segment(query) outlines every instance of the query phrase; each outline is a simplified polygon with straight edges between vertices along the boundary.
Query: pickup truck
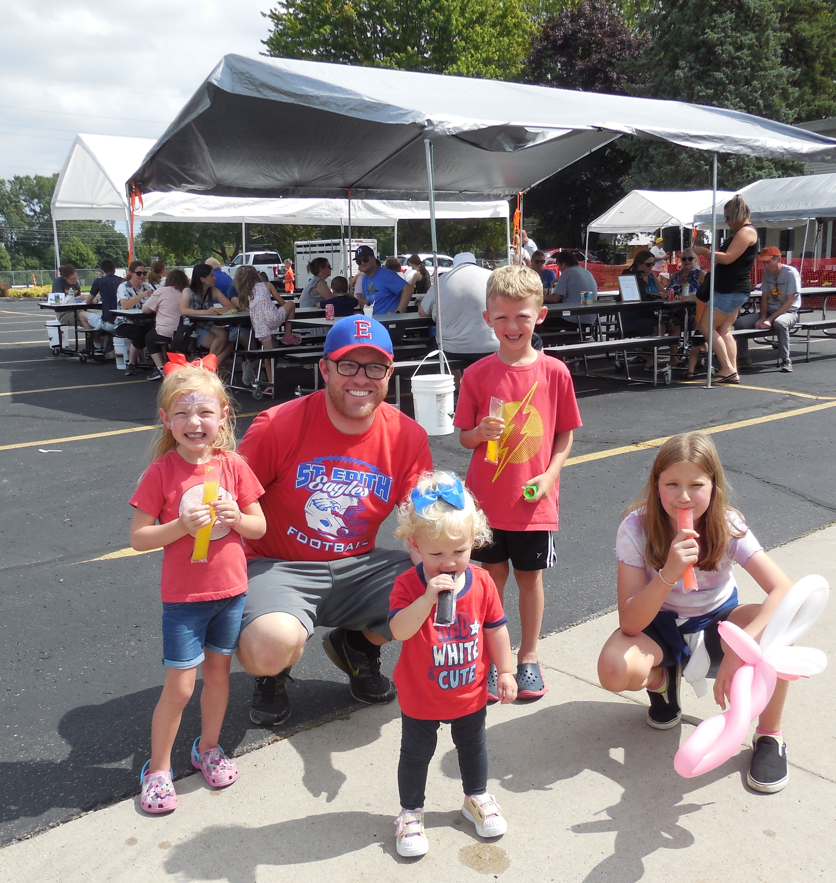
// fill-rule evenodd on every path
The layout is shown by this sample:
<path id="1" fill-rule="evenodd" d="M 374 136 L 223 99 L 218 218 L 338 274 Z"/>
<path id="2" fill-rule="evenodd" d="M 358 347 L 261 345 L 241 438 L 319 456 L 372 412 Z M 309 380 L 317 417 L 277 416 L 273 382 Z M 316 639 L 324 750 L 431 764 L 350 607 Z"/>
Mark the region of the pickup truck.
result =
<path id="1" fill-rule="evenodd" d="M 239 254 L 232 260 L 231 264 L 221 269 L 234 278 L 235 271 L 242 265 L 254 265 L 257 271 L 266 273 L 270 282 L 283 284 L 286 269 L 278 252 L 272 251 L 253 251 Z"/>

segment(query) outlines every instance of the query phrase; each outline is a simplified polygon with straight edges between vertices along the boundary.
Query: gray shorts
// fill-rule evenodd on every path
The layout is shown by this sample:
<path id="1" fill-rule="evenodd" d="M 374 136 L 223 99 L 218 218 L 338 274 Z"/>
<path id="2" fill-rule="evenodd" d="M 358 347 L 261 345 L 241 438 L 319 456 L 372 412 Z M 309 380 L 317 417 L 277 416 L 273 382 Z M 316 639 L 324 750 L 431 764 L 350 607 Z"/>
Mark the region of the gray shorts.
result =
<path id="1" fill-rule="evenodd" d="M 389 599 L 396 577 L 410 568 L 412 563 L 407 552 L 376 549 L 366 554 L 324 562 L 290 561 L 261 558 L 250 561 L 248 565 L 248 593 L 242 623 L 242 630 L 260 616 L 277 612 L 290 614 L 302 622 L 310 639 L 315 626 L 341 627 L 355 631 L 370 630 L 388 639 L 392 636 L 388 625 Z"/>

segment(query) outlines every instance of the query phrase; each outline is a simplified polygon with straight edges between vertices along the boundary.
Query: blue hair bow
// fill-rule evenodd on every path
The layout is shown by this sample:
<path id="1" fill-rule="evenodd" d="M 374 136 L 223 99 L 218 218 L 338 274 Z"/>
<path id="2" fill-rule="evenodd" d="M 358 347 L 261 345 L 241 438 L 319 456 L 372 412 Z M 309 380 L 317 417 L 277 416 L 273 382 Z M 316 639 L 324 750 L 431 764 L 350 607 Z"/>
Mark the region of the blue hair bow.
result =
<path id="1" fill-rule="evenodd" d="M 453 482 L 440 485 L 437 489 L 429 487 L 422 492 L 415 488 L 411 493 L 410 498 L 418 514 L 423 515 L 427 508 L 439 500 L 443 500 L 455 508 L 461 510 L 465 509 L 465 494 L 461 479 L 455 478 Z"/>

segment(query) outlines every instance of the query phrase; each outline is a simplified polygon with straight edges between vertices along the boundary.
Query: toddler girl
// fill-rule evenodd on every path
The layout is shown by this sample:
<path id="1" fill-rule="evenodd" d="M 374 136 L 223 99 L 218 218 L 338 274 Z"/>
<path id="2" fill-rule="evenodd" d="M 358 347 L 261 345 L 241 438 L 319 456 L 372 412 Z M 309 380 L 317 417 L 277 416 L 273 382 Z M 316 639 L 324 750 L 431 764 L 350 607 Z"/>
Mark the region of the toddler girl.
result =
<path id="1" fill-rule="evenodd" d="M 457 476 L 437 471 L 422 477 L 406 502 L 400 508 L 397 535 L 406 539 L 411 551 L 422 562 L 397 578 L 391 595 L 389 619 L 393 637 L 404 643 L 394 673 L 402 715 L 402 735 L 398 781 L 402 809 L 397 820 L 397 852 L 404 857 L 425 855 L 429 847 L 423 826 L 424 794 L 429 764 L 435 750 L 439 723 L 449 722 L 459 761 L 465 795 L 462 811 L 483 838 L 503 835 L 508 827 L 493 796 L 487 793 L 486 713 L 488 664 L 491 658 L 498 668 L 498 694 L 503 704 L 515 700 L 517 690 L 507 623 L 494 583 L 485 570 L 469 567 L 471 548 L 489 543 L 491 536 L 485 517 Z M 435 625 L 438 593 L 453 591 L 454 613 L 451 625 Z"/>
<path id="2" fill-rule="evenodd" d="M 235 452 L 234 421 L 224 387 L 215 374 L 201 367 L 186 366 L 165 377 L 158 400 L 163 431 L 153 450 L 154 458 L 129 503 L 136 508 L 130 530 L 131 547 L 140 552 L 164 547 L 162 570 L 164 688 L 152 719 L 152 755 L 141 771 L 141 806 L 148 813 L 160 813 L 176 809 L 177 799 L 172 780 L 170 757 L 183 710 L 194 689 L 197 665 L 201 665 L 204 684 L 201 696 L 202 733 L 192 746 L 191 762 L 214 788 L 232 784 L 238 776 L 238 769 L 217 743 L 228 700 L 231 655 L 236 648 L 247 588 L 247 573 L 242 538 L 259 538 L 265 533 L 266 523 L 258 501 L 264 490 L 246 464 Z M 211 534 L 203 563 L 192 563 L 198 532 L 211 524 Z M 203 501 L 214 492 L 212 502 Z"/>
<path id="3" fill-rule="evenodd" d="M 714 689 L 715 701 L 725 710 L 733 676 L 743 662 L 720 641 L 717 622 L 729 619 L 757 640 L 792 582 L 766 554 L 738 512 L 728 505 L 723 469 L 713 441 L 702 433 L 690 433 L 670 438 L 659 448 L 648 483 L 638 501 L 629 508 L 617 534 L 619 628 L 607 641 L 598 660 L 600 684 L 612 692 L 647 689 L 651 701 L 646 723 L 655 729 L 671 729 L 680 721 L 679 686 L 681 673 L 702 696 L 710 663 L 719 663 Z M 781 734 L 781 720 L 788 681 L 779 680 L 772 698 L 760 717 L 753 744 L 754 752 L 747 781 L 751 788 L 766 793 L 778 792 L 786 785 L 788 773 L 786 750 Z M 739 606 L 732 565 L 738 562 L 769 596 L 762 604 Z M 697 588 L 689 591 L 682 585 L 687 566 L 694 566 Z M 693 529 L 679 527 L 680 510 L 692 510 Z"/>

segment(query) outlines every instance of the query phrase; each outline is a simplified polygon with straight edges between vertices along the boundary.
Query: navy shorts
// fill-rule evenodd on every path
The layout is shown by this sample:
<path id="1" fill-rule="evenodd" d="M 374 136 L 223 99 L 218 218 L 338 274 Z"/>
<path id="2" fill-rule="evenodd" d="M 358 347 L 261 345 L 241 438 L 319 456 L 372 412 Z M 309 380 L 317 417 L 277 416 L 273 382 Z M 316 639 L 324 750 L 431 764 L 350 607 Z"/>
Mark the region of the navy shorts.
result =
<path id="1" fill-rule="evenodd" d="M 493 529 L 493 542 L 489 545 L 472 551 L 471 558 L 483 564 L 499 564 L 510 560 L 515 570 L 524 571 L 534 571 L 547 569 L 556 563 L 556 555 L 551 531 L 509 531 L 501 529 Z"/>
<path id="2" fill-rule="evenodd" d="M 163 665 L 169 668 L 182 669 L 193 669 L 205 659 L 205 647 L 218 654 L 232 656 L 237 646 L 247 592 L 232 597 L 209 601 L 187 602 L 164 602 L 162 619 L 163 633 Z"/>

